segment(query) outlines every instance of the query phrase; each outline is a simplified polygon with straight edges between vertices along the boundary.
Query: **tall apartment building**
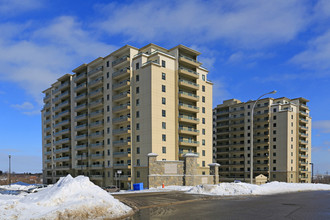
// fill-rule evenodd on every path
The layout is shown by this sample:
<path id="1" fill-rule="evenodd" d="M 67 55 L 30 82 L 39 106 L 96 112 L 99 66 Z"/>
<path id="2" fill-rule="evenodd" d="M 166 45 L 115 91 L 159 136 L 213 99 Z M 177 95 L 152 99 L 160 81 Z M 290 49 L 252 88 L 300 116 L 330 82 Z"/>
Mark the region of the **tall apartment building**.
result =
<path id="1" fill-rule="evenodd" d="M 275 99 L 271 98 L 266 98 L 259 100 L 254 110 L 253 149 L 253 168 L 254 178 L 261 174 L 267 176 L 269 181 L 300 182 L 311 182 L 311 170 L 310 166 L 311 158 L 311 122 L 310 111 L 307 105 L 308 100 L 303 98 L 289 99 L 284 97 Z M 250 138 L 251 134 L 250 125 L 251 109 L 255 101 L 242 102 L 236 99 L 232 99 L 225 101 L 216 107 L 213 112 L 214 122 L 214 134 L 213 138 L 214 146 L 214 161 L 221 164 L 219 173 L 220 177 L 220 181 L 229 181 L 238 180 L 250 182 Z"/>
<path id="2" fill-rule="evenodd" d="M 128 188 L 134 183 L 142 182 L 147 184 L 148 153 L 157 153 L 160 159 L 169 161 L 182 159 L 183 153 L 194 152 L 198 154 L 199 175 L 210 174 L 206 164 L 212 163 L 212 84 L 207 79 L 208 72 L 196 58 L 200 53 L 190 48 L 180 45 L 169 50 L 150 43 L 140 49 L 127 45 L 104 57 L 100 57 L 87 64 L 83 64 L 73 70 L 74 74 L 66 74 L 44 91 L 44 107 L 42 111 L 42 127 L 43 171 L 45 183 L 54 183 L 62 176 L 69 174 L 74 175 L 86 175 L 95 183 L 101 186 L 115 185 L 117 181 L 121 188 Z"/>

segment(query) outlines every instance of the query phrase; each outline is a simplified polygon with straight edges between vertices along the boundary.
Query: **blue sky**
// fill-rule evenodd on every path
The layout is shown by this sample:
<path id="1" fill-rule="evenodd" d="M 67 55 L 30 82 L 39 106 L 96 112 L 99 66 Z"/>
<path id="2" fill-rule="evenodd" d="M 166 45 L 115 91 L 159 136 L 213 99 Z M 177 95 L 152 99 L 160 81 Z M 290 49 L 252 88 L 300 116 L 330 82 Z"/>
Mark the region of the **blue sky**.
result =
<path id="1" fill-rule="evenodd" d="M 41 172 L 41 125 L 42 91 L 59 77 L 83 63 L 87 63 L 100 56 L 104 56 L 126 44 L 141 47 L 151 42 L 170 49 L 179 44 L 184 44 L 201 52 L 200 61 L 210 70 L 209 79 L 214 82 L 214 105 L 219 104 L 225 99 L 235 98 L 245 101 L 256 98 L 261 94 L 274 90 L 279 90 L 275 97 L 285 96 L 289 98 L 304 97 L 310 100 L 309 104 L 313 120 L 312 143 L 313 148 L 312 157 L 315 172 L 324 173 L 330 169 L 330 9 L 330 1 L 324 0 L 313 1 L 293 0 L 266 1 L 262 0 L 182 1 L 84 1 L 0 0 L 0 127 L 0 170 L 8 171 L 8 154 L 12 155 L 12 169 L 16 172 Z"/>

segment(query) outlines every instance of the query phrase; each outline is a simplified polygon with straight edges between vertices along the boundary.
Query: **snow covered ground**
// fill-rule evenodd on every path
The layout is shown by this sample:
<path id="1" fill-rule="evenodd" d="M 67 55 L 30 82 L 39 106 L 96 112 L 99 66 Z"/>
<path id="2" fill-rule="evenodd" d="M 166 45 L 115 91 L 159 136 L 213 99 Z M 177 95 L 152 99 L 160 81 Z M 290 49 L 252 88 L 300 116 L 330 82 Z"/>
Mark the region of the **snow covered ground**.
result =
<path id="1" fill-rule="evenodd" d="M 217 195 L 223 195 L 221 196 L 230 195 L 264 195 L 284 193 L 295 192 L 319 190 L 330 190 L 330 185 L 324 184 L 318 184 L 296 183 L 273 182 L 265 184 L 259 186 L 257 185 L 245 183 L 221 183 L 217 185 L 210 185 L 188 186 L 165 186 L 165 188 L 159 187 L 146 190 L 138 191 L 121 191 L 116 194 L 127 193 L 140 193 L 155 192 L 178 191 L 182 191 L 188 193 L 198 194 Z"/>
<path id="2" fill-rule="evenodd" d="M 21 194 L 16 196 L 12 195 L 0 195 L 0 219 L 93 219 L 114 218 L 126 215 L 133 211 L 132 209 L 120 202 L 108 193 L 89 181 L 89 177 L 79 176 L 74 178 L 69 175 L 62 178 L 55 184 L 39 192 L 30 194 Z"/>

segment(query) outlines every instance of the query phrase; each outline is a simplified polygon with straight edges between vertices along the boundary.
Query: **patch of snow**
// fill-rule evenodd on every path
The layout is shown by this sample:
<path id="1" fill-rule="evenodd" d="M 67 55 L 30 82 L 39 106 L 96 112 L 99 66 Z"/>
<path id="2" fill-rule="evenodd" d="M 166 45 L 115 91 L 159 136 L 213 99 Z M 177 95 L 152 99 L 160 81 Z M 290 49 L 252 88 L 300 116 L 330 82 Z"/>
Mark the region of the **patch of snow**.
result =
<path id="1" fill-rule="evenodd" d="M 146 156 L 158 156 L 158 154 L 156 153 L 150 153 Z"/>
<path id="2" fill-rule="evenodd" d="M 0 195 L 0 219 L 93 219 L 116 218 L 130 214 L 132 209 L 120 202 L 108 193 L 90 181 L 88 177 L 80 176 L 74 178 L 70 175 L 61 178 L 58 182 L 52 186 L 48 187 L 41 191 L 36 193 L 16 196 Z"/>
<path id="3" fill-rule="evenodd" d="M 202 185 L 196 186 L 187 191 L 189 193 L 203 194 L 214 195 L 264 195 L 284 193 L 306 191 L 313 191 L 326 190 L 330 190 L 330 185 L 324 184 L 319 184 L 297 183 L 272 182 L 261 185 L 257 185 L 245 183 L 222 183 L 215 185 Z"/>

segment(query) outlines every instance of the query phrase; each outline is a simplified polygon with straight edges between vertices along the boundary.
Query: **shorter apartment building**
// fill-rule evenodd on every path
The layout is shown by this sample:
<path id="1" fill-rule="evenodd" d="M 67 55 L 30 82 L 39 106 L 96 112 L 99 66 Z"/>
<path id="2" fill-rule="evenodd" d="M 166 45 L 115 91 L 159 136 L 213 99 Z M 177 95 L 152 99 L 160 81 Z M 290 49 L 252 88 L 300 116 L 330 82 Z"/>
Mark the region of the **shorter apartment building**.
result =
<path id="1" fill-rule="evenodd" d="M 303 98 L 290 99 L 283 97 L 281 98 L 266 98 L 259 100 L 254 110 L 253 125 L 253 178 L 261 174 L 267 177 L 268 181 L 299 182 L 311 182 L 311 120 L 309 107 L 307 106 L 308 100 Z M 255 101 L 242 102 L 236 99 L 230 99 L 217 106 L 213 111 L 214 128 L 213 143 L 214 161 L 220 164 L 219 181 L 229 181 L 238 180 L 250 182 L 250 157 L 251 137 L 252 133 L 251 129 L 251 111 Z"/>

